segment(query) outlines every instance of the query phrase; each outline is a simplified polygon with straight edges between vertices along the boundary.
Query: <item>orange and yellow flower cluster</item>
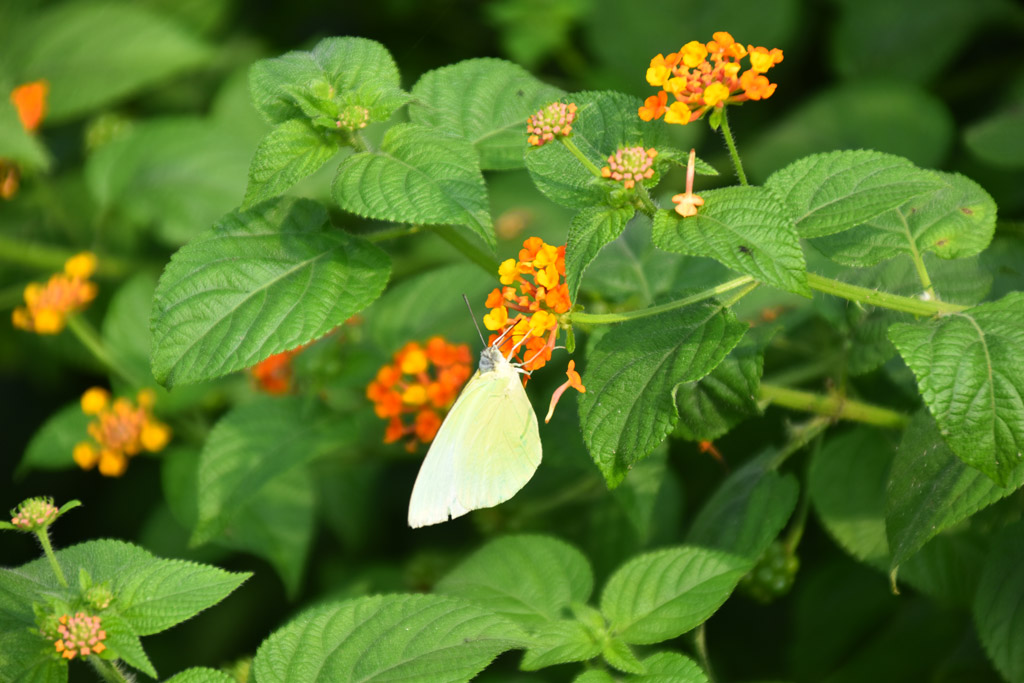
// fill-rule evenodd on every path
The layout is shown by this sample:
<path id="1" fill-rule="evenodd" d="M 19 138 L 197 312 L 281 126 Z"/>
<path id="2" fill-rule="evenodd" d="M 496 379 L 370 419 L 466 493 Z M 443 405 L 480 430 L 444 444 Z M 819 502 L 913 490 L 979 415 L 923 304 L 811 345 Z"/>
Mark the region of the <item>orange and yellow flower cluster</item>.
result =
<path id="1" fill-rule="evenodd" d="M 10 95 L 10 100 L 14 106 L 24 129 L 29 133 L 33 133 L 37 130 L 45 116 L 49 86 L 48 81 L 40 80 L 20 85 L 13 89 Z M 20 168 L 17 163 L 8 159 L 0 158 L 0 199 L 11 199 L 17 193 L 20 183 Z"/>
<path id="2" fill-rule="evenodd" d="M 98 464 L 99 472 L 105 476 L 116 477 L 124 474 L 129 459 L 142 451 L 158 452 L 166 446 L 171 436 L 170 428 L 153 417 L 152 410 L 155 400 L 155 393 L 150 389 L 142 389 L 137 396 L 137 406 L 127 398 L 118 398 L 112 401 L 109 392 L 99 387 L 95 387 L 86 391 L 81 398 L 81 407 L 84 414 L 97 416 L 88 426 L 88 432 L 93 441 L 78 442 L 73 451 L 73 459 L 82 469 L 89 470 Z"/>
<path id="3" fill-rule="evenodd" d="M 565 104 L 565 103 L 556 102 L 547 106 L 528 118 L 527 125 L 529 136 L 528 143 L 533 146 L 541 146 L 557 137 L 564 137 L 570 135 L 572 128 L 572 124 L 576 116 L 577 108 L 574 103 Z"/>
<path id="4" fill-rule="evenodd" d="M 423 344 L 414 341 L 408 343 L 393 356 L 393 363 L 380 368 L 375 379 L 367 387 L 366 395 L 374 404 L 376 415 L 389 421 L 385 434 L 384 443 L 391 443 L 404 439 L 406 448 L 411 452 L 416 449 L 418 442 L 427 443 L 433 440 L 445 415 L 455 401 L 462 387 L 471 375 L 471 356 L 467 344 L 450 344 L 443 337 L 435 336 Z"/>
<path id="5" fill-rule="evenodd" d="M 678 51 L 665 56 L 660 54 L 652 59 L 646 75 L 649 84 L 664 89 L 656 95 L 648 98 L 638 112 L 641 120 L 648 121 L 665 116 L 666 123 L 685 125 L 700 118 L 711 108 L 723 108 L 726 104 L 769 98 L 777 88 L 764 74 L 775 65 L 783 61 L 783 51 L 750 45 L 745 48 L 726 32 L 715 32 L 710 42 L 690 41 Z M 741 73 L 741 60 L 749 56 L 750 68 Z M 667 105 L 669 94 L 676 99 L 671 105 Z"/>
<path id="6" fill-rule="evenodd" d="M 30 283 L 24 290 L 25 306 L 16 308 L 12 315 L 13 325 L 17 328 L 41 334 L 56 334 L 63 330 L 68 316 L 82 309 L 96 297 L 97 285 L 88 279 L 95 271 L 97 264 L 96 256 L 89 252 L 82 252 L 67 260 L 64 267 L 64 272 L 52 275 L 47 283 Z"/>
<path id="7" fill-rule="evenodd" d="M 55 646 L 56 650 L 62 657 L 70 660 L 78 656 L 83 658 L 92 654 L 101 654 L 107 647 L 102 641 L 106 639 L 106 632 L 101 627 L 101 617 L 88 615 L 84 612 L 77 612 L 74 616 L 62 615 L 58 620 L 58 627 L 59 637 L 56 641 Z"/>
<path id="8" fill-rule="evenodd" d="M 503 287 L 494 289 L 487 298 L 486 305 L 491 311 L 483 319 L 487 329 L 497 333 L 490 336 L 489 343 L 493 343 L 504 334 L 501 351 L 507 358 L 515 347 L 523 362 L 523 370 L 530 371 L 542 367 L 550 360 L 559 329 L 559 317 L 571 309 L 565 275 L 565 246 L 557 247 L 546 244 L 540 237 L 531 237 L 525 240 L 518 259 L 508 259 L 499 265 L 499 279 Z"/>

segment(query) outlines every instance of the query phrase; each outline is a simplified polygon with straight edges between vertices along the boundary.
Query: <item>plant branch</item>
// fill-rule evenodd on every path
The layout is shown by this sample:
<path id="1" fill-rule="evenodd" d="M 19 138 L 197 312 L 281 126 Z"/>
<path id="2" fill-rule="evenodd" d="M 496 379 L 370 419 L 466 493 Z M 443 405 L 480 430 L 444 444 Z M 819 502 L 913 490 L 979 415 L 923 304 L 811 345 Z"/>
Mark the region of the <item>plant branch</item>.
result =
<path id="1" fill-rule="evenodd" d="M 706 300 L 746 285 L 757 284 L 751 276 L 743 276 L 684 298 L 671 302 L 638 310 L 619 313 L 595 314 L 589 314 L 578 312 L 567 314 L 568 322 L 574 324 L 609 324 L 647 317 L 673 310 Z"/>
<path id="2" fill-rule="evenodd" d="M 906 415 L 892 410 L 835 395 L 824 395 L 762 383 L 759 395 L 760 400 L 776 405 L 797 410 L 809 412 L 835 419 L 851 420 L 881 427 L 901 429 L 907 425 L 908 419 Z"/>
<path id="3" fill-rule="evenodd" d="M 726 111 L 728 107 L 723 107 L 721 111 L 721 120 L 720 127 L 727 146 L 741 186 L 747 186 L 749 183 L 742 165 L 741 159 L 728 123 Z"/>
<path id="4" fill-rule="evenodd" d="M 72 314 L 67 319 L 67 326 L 78 339 L 93 355 L 102 364 L 132 387 L 139 387 L 142 383 L 130 372 L 120 365 L 107 349 L 95 328 L 80 314 Z"/>
<path id="5" fill-rule="evenodd" d="M 808 284 L 812 289 L 853 301 L 925 317 L 960 312 L 966 310 L 968 306 L 932 300 L 927 301 L 911 297 L 902 296 L 846 283 L 808 272 L 807 277 Z"/>
<path id="6" fill-rule="evenodd" d="M 590 161 L 568 137 L 560 137 L 559 139 L 563 146 L 579 160 L 595 177 L 599 178 L 603 177 L 600 170 Z"/>

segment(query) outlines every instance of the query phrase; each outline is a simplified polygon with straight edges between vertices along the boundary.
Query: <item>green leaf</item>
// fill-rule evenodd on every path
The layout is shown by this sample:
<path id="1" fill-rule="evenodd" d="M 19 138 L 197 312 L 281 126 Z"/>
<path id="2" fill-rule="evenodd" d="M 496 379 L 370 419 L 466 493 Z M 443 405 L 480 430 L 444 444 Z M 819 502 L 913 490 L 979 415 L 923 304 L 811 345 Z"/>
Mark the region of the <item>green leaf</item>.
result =
<path id="1" fill-rule="evenodd" d="M 53 656 L 53 643 L 43 639 L 36 633 L 31 632 L 29 628 L 23 626 L 10 630 L 0 630 L 0 671 L 14 683 L 68 683 L 68 660 L 58 659 Z"/>
<path id="2" fill-rule="evenodd" d="M 733 313 L 714 302 L 704 302 L 681 310 L 620 324 L 607 333 L 588 356 L 583 384 L 589 389 L 578 400 L 581 427 L 589 450 L 610 487 L 618 486 L 632 465 L 650 453 L 673 428 L 678 418 L 675 406 L 675 391 L 679 383 L 698 380 L 717 366 L 744 334 L 748 326 L 738 321 Z"/>
<path id="3" fill-rule="evenodd" d="M 116 653 L 118 659 L 154 678 L 158 677 L 157 672 L 145 651 L 142 645 L 138 634 L 134 632 L 130 624 L 118 612 L 116 608 L 109 608 L 102 613 L 102 624 L 107 635 L 106 642 L 112 653 Z"/>
<path id="4" fill-rule="evenodd" d="M 291 119 L 307 117 L 300 103 L 308 96 L 311 90 L 325 83 L 347 102 L 370 108 L 372 121 L 384 121 L 409 98 L 400 88 L 400 74 L 392 56 L 382 44 L 367 39 L 352 37 L 322 39 L 311 51 L 293 51 L 277 58 L 259 60 L 250 69 L 250 90 L 255 107 L 269 123 L 278 124 Z"/>
<path id="5" fill-rule="evenodd" d="M 292 468 L 326 453 L 339 449 L 357 438 L 352 417 L 343 417 L 298 397 L 265 398 L 238 405 L 220 419 L 210 434 L 201 453 L 197 475 L 199 510 L 198 521 L 191 540 L 191 544 L 201 544 L 224 534 L 230 539 L 239 532 L 234 527 L 235 517 L 261 493 L 263 502 L 275 501 L 285 507 L 282 511 L 287 517 L 304 519 L 303 507 L 296 499 L 302 497 L 301 485 L 284 483 L 282 491 L 265 493 L 263 489 Z M 288 544 L 278 539 L 276 553 L 285 552 Z M 265 520 L 272 511 L 259 512 L 259 518 Z M 285 531 L 276 527 L 272 535 L 280 536 Z M 272 546 L 266 546 L 266 552 L 273 552 Z"/>
<path id="6" fill-rule="evenodd" d="M 983 508 L 1007 496 L 1024 484 L 1024 465 L 1018 465 L 1009 474 L 1007 488 L 1001 488 L 976 469 L 969 467 L 949 449 L 930 416 L 922 411 L 915 415 L 905 433 L 889 474 L 885 506 L 887 535 L 892 552 L 891 568 L 896 568 L 917 552 L 932 537 L 964 520 Z"/>
<path id="7" fill-rule="evenodd" d="M 202 667 L 193 667 L 180 672 L 165 681 L 165 683 L 236 683 L 236 679 L 219 670 Z"/>
<path id="8" fill-rule="evenodd" d="M 228 126 L 201 119 L 181 118 L 149 121 L 136 124 L 125 135 L 103 146 L 90 155 L 86 163 L 85 174 L 90 193 L 101 209 L 120 212 L 139 225 L 157 224 L 162 241 L 175 245 L 183 244 L 208 228 L 225 213 L 237 206 L 245 188 L 245 175 L 252 153 L 252 144 L 247 137 Z"/>
<path id="9" fill-rule="evenodd" d="M 331 227 L 325 210 L 313 201 L 284 198 L 228 215 L 207 232 L 173 255 L 157 286 L 150 324 L 153 336 L 152 367 L 156 380 L 167 386 L 209 379 L 253 365 L 273 354 L 294 348 L 325 334 L 376 299 L 386 283 L 390 269 L 387 256 L 372 244 Z"/>
<path id="10" fill-rule="evenodd" d="M 609 622 L 609 630 L 624 642 L 634 644 L 651 644 L 677 637 L 704 622 L 725 602 L 750 564 L 747 559 L 721 552 L 696 547 L 680 546 L 638 556 L 619 568 L 608 580 L 601 597 L 601 609 Z"/>
<path id="11" fill-rule="evenodd" d="M 758 327 L 748 332 L 726 358 L 707 375 L 699 380 L 679 385 L 676 391 L 676 406 L 680 419 L 675 429 L 675 434 L 691 441 L 713 441 L 730 431 L 733 427 L 747 418 L 762 413 L 757 399 L 763 370 L 764 350 L 778 328 Z"/>
<path id="12" fill-rule="evenodd" d="M 539 627 L 560 618 L 572 602 L 586 602 L 593 590 L 593 576 L 587 559 L 577 549 L 551 537 L 533 535 L 506 536 L 488 543 L 465 560 L 435 586 L 435 591 L 470 600 L 527 628 Z"/>
<path id="13" fill-rule="evenodd" d="M 342 209 L 368 218 L 413 224 L 452 224 L 465 226 L 493 250 L 496 243 L 489 208 L 486 188 L 474 148 L 468 140 L 415 124 L 398 124 L 387 131 L 380 151 L 357 153 L 345 159 L 340 165 L 333 184 L 333 197 Z"/>
<path id="14" fill-rule="evenodd" d="M 564 97 L 563 101 L 575 103 L 578 109 L 570 138 L 584 156 L 598 168 L 607 165 L 607 158 L 620 147 L 644 146 L 657 148 L 664 140 L 664 127 L 645 126 L 635 114 L 641 103 L 638 98 L 615 92 L 580 92 Z M 596 177 L 561 143 L 554 141 L 541 146 L 528 148 L 525 158 L 526 166 L 537 188 L 551 200 L 564 206 L 583 209 L 608 203 L 607 196 L 610 191 L 622 187 L 620 183 Z"/>
<path id="15" fill-rule="evenodd" d="M 676 253 L 713 258 L 733 270 L 750 275 L 766 284 L 810 297 L 806 279 L 806 264 L 792 220 L 767 190 L 753 187 L 730 187 L 703 193 L 705 203 L 696 216 L 684 218 L 669 210 L 658 211 L 654 218 L 653 243 L 660 249 Z"/>
<path id="16" fill-rule="evenodd" d="M 1010 681 L 1019 681 L 1024 679 L 1024 595 L 1024 575 L 1020 570 L 1024 560 L 1024 545 L 1020 541 L 1024 529 L 1024 523 L 1018 522 L 1003 529 L 995 538 L 984 568 L 973 606 L 973 613 L 978 635 L 987 653 L 998 670 Z"/>
<path id="17" fill-rule="evenodd" d="M 260 647 L 253 663 L 253 671 L 259 683 L 362 681 L 430 680 L 439 683 L 457 683 L 469 680 L 489 664 L 501 652 L 523 646 L 524 637 L 512 623 L 471 603 L 448 597 L 429 595 L 390 595 L 368 597 L 311 608 L 269 636 Z"/>
<path id="18" fill-rule="evenodd" d="M 338 145 L 305 119 L 292 119 L 276 126 L 259 144 L 249 168 L 249 179 L 242 207 L 246 209 L 261 201 L 280 195 L 300 180 L 317 171 L 338 152 Z"/>
<path id="19" fill-rule="evenodd" d="M 606 670 L 595 669 L 584 672 L 573 679 L 573 683 L 618 683 L 618 679 Z"/>
<path id="20" fill-rule="evenodd" d="M 606 640 L 603 645 L 602 654 L 605 661 L 614 668 L 627 673 L 640 674 L 644 673 L 645 669 L 643 665 L 626 642 L 618 638 L 613 637 Z"/>
<path id="21" fill-rule="evenodd" d="M 853 228 L 838 234 L 813 240 L 812 244 L 832 260 L 851 266 L 870 266 L 901 255 L 912 256 L 932 252 L 945 259 L 958 259 L 976 255 L 987 247 L 995 231 L 996 206 L 990 195 L 976 183 L 958 174 L 931 173 L 944 184 L 939 190 L 922 195 Z"/>
<path id="22" fill-rule="evenodd" d="M 578 621 L 560 620 L 543 623 L 533 633 L 534 641 L 524 654 L 520 667 L 523 671 L 534 671 L 558 664 L 587 661 L 601 655 L 602 647 L 588 628 Z"/>
<path id="23" fill-rule="evenodd" d="M 584 209 L 574 216 L 568 231 L 565 255 L 565 269 L 570 301 L 576 301 L 578 291 L 584 272 L 597 256 L 604 246 L 616 240 L 635 213 L 634 207 L 613 208 L 609 207 L 592 207 Z"/>
<path id="24" fill-rule="evenodd" d="M 6 97 L 0 102 L 0 158 L 16 162 L 25 168 L 44 171 L 48 169 L 52 161 L 48 150 L 40 141 L 38 137 L 26 131 L 21 122 L 16 109 L 10 99 Z"/>
<path id="25" fill-rule="evenodd" d="M 435 127 L 470 141 L 479 155 L 481 168 L 485 170 L 522 169 L 527 136 L 526 119 L 544 106 L 558 99 L 564 93 L 559 89 L 542 83 L 520 66 L 503 60 L 486 58 L 467 60 L 425 73 L 412 89 L 413 101 L 408 109 L 412 123 Z"/>
<path id="26" fill-rule="evenodd" d="M 79 401 L 66 406 L 50 417 L 33 436 L 18 466 L 18 473 L 24 473 L 32 469 L 54 470 L 59 469 L 70 469 L 76 467 L 71 455 L 76 443 L 89 440 L 87 426 L 93 417 L 83 414 Z"/>
<path id="27" fill-rule="evenodd" d="M 704 672 L 695 661 L 676 652 L 660 652 L 649 656 L 643 660 L 643 665 L 646 670 L 645 674 L 633 676 L 628 679 L 632 683 L 708 683 L 708 679 Z"/>
<path id="28" fill-rule="evenodd" d="M 979 305 L 962 312 L 915 324 L 897 323 L 890 328 L 889 336 L 916 377 L 925 402 L 937 422 L 941 434 L 957 456 L 1002 485 L 1008 484 L 1021 462 L 1021 452 L 1024 448 L 1024 368 L 1019 357 L 1024 341 L 1024 294 L 1014 292 L 998 301 Z"/>
<path id="29" fill-rule="evenodd" d="M 745 465 L 727 478 L 705 504 L 694 520 L 687 538 L 687 543 L 729 552 L 746 558 L 751 568 L 782 530 L 789 519 L 797 501 L 799 485 L 792 474 L 781 475 L 771 467 L 778 454 L 773 450 L 768 450 Z"/>
<path id="30" fill-rule="evenodd" d="M 1024 142 L 1019 134 L 1020 130 L 1024 129 L 1024 108 L 1019 106 L 995 113 L 967 127 L 964 132 L 964 143 L 973 154 L 987 163 L 1004 168 L 1017 169 L 1024 167 Z"/>
<path id="31" fill-rule="evenodd" d="M 134 4 L 99 1 L 55 5 L 37 15 L 19 30 L 13 45 L 8 46 L 17 65 L 19 82 L 45 78 L 50 84 L 47 123 L 63 122 L 140 91 L 183 71 L 198 67 L 210 59 L 211 53 L 207 46 L 166 19 Z"/>
<path id="32" fill-rule="evenodd" d="M 920 170 L 905 158 L 870 150 L 847 150 L 814 155 L 803 158 L 773 173 L 765 183 L 766 188 L 782 200 L 793 220 L 801 237 L 819 237 L 846 230 L 900 206 L 921 195 L 928 195 L 943 188 L 944 183 L 932 172 Z"/>

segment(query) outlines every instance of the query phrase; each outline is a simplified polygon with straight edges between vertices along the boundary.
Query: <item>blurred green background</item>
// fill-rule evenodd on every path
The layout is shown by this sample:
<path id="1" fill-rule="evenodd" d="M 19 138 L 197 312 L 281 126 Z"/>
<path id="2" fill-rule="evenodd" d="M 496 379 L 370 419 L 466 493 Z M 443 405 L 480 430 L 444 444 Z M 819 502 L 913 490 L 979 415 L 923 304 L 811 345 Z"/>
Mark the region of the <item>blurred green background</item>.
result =
<path id="1" fill-rule="evenodd" d="M 326 36 L 360 36 L 377 40 L 393 54 L 408 90 L 424 72 L 465 59 L 488 56 L 510 59 L 566 91 L 615 89 L 644 98 L 655 92 L 643 79 L 650 58 L 725 29 L 741 42 L 783 49 L 786 59 L 769 74 L 779 87 L 771 99 L 731 110 L 730 120 L 752 183 L 804 154 L 835 149 L 871 148 L 907 157 L 920 166 L 962 172 L 988 189 L 1001 209 L 992 265 L 1018 275 L 1024 196 L 1024 7 L 1010 0 L 736 0 L 732 2 L 577 0 L 468 0 L 274 3 L 225 0 L 142 0 L 134 2 L 49 2 L 6 0 L 0 4 L 0 91 L 43 76 L 51 81 L 50 110 L 37 140 L 47 152 L 20 143 L 8 123 L 0 122 L 0 154 L 23 163 L 22 190 L 0 206 L 0 303 L 8 316 L 26 282 L 58 269 L 61 259 L 46 252 L 26 260 L 24 244 L 98 250 L 154 277 L 171 252 L 242 201 L 251 154 L 268 128 L 249 104 L 246 71 L 254 60 L 312 46 Z M 377 465 L 360 471 L 365 481 L 326 471 L 341 482 L 323 498 L 330 501 L 363 491 L 386 524 L 329 510 L 317 531 L 303 586 L 293 600 L 269 565 L 254 557 L 205 548 L 187 552 L 182 531 L 162 501 L 160 460 L 139 458 L 121 480 L 75 471 L 14 473 L 34 432 L 55 412 L 107 378 L 69 335 L 45 339 L 4 327 L 0 332 L 0 408 L 4 429 L 2 505 L 12 507 L 29 494 L 81 499 L 87 504 L 57 525 L 58 547 L 99 536 L 136 540 L 159 554 L 183 553 L 233 569 L 256 570 L 256 577 L 216 609 L 146 642 L 155 666 L 166 676 L 190 665 L 216 666 L 253 652 L 263 638 L 309 601 L 370 590 L 411 590 L 427 587 L 457 556 L 492 532 L 483 514 L 470 526 L 409 532 L 400 520 L 417 463 L 404 461 L 400 473 Z M 801 550 L 805 565 L 792 599 L 754 611 L 732 599 L 708 627 L 725 679 L 788 677 L 812 681 L 830 656 L 813 637 L 832 628 L 815 609 L 824 599 L 843 602 L 836 586 L 873 585 L 884 580 L 843 557 L 820 530 L 811 528 Z M 900 641 L 904 658 L 938 643 L 952 653 L 946 680 L 985 680 L 990 674 L 976 644 L 955 625 L 960 621 L 925 605 L 880 636 L 875 627 L 895 609 L 893 597 L 879 591 L 876 602 L 850 605 L 860 639 L 878 638 L 878 652 Z M 494 215 L 524 218 L 527 232 L 563 243 L 569 215 L 534 192 L 524 171 L 487 174 Z M 657 510 L 674 520 L 659 532 L 665 543 L 722 477 L 718 466 L 686 443 L 672 442 L 678 482 Z M 585 548 L 602 576 L 637 547 L 631 541 L 585 531 L 604 528 L 588 507 L 589 520 L 562 516 L 557 534 L 593 537 Z M 393 283 L 461 257 L 438 239 L 423 236 L 388 245 L 397 262 Z M 718 444 L 725 453 L 751 453 L 779 437 L 779 413 L 770 414 Z M 671 130 L 678 147 L 691 147 L 720 170 L 729 168 L 723 144 L 701 123 Z M 30 539 L 6 535 L 0 563 L 15 566 L 36 556 Z M 89 314 L 98 325 L 123 274 L 110 271 Z M 330 202 L 330 171 L 302 181 L 296 193 Z M 544 432 L 546 450 L 560 437 L 578 443 L 572 407 L 561 414 L 563 431 Z M 515 655 L 506 655 L 484 677 L 514 681 Z M 378 349 L 363 363 L 365 376 L 394 349 Z M 499 257 L 514 253 L 522 236 L 500 241 Z M 243 380 L 223 388 L 224 402 L 246 389 Z M 336 222 L 359 231 L 350 216 Z M 644 545 L 658 545 L 657 532 Z"/>

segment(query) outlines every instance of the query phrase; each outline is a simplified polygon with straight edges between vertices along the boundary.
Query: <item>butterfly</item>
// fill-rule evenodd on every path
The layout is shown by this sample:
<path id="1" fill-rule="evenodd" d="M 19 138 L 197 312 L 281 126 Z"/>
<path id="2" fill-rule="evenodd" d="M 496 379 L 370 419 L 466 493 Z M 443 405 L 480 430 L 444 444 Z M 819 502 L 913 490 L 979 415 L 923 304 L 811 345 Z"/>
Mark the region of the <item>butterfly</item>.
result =
<path id="1" fill-rule="evenodd" d="M 520 378 L 521 371 L 500 353 L 500 338 L 482 351 L 478 370 L 465 387 L 442 424 L 422 464 L 411 495 L 408 517 L 409 526 L 416 528 L 448 521 L 473 510 L 497 505 L 513 497 L 532 477 L 541 461 L 542 451 L 537 419 Z"/>

